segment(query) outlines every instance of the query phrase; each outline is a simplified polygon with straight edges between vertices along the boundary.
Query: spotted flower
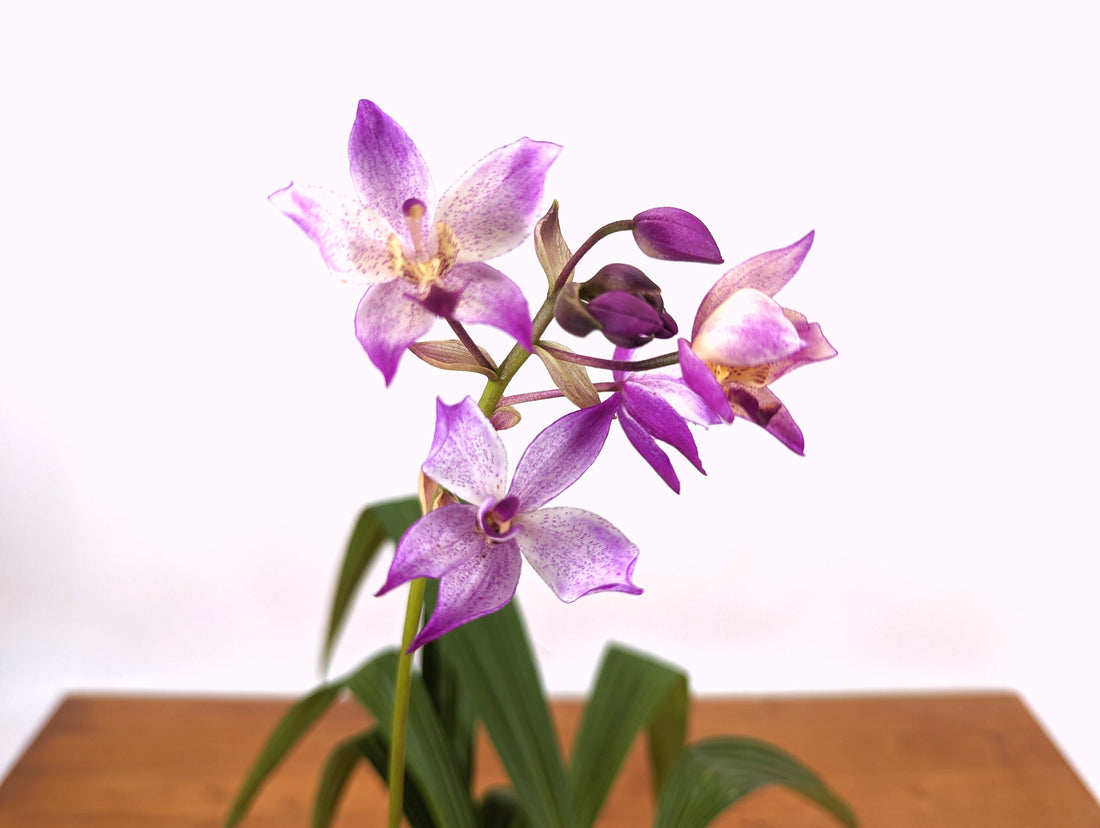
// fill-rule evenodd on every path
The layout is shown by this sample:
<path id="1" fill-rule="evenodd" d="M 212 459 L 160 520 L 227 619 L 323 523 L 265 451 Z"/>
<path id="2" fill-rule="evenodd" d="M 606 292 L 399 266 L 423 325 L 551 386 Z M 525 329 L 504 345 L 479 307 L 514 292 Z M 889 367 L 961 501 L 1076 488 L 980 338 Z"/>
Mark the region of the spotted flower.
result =
<path id="1" fill-rule="evenodd" d="M 290 185 L 269 198 L 317 244 L 328 267 L 345 281 L 370 285 L 358 306 L 355 323 L 357 338 L 389 385 L 405 349 L 428 331 L 436 317 L 496 327 L 531 349 L 531 324 L 527 303 L 520 289 L 502 273 L 483 262 L 516 247 L 528 236 L 538 217 L 546 172 L 561 150 L 558 145 L 524 138 L 492 152 L 467 171 L 437 202 L 429 171 L 417 148 L 402 128 L 371 101 L 361 100 L 348 142 L 351 176 L 357 195 L 344 195 L 321 188 Z"/>
<path id="2" fill-rule="evenodd" d="M 575 482 L 597 457 L 609 431 L 608 402 L 565 415 L 538 434 L 519 460 L 510 486 L 506 485 L 507 465 L 503 441 L 471 398 L 451 407 L 438 401 L 435 438 L 422 472 L 465 502 L 441 506 L 414 523 L 400 541 L 381 595 L 410 580 L 427 577 L 440 579 L 438 598 L 432 617 L 411 644 L 413 650 L 467 622 L 500 609 L 513 598 L 519 577 L 523 557 L 565 603 L 598 591 L 641 592 L 631 581 L 638 548 L 604 518 L 582 509 L 543 506 Z"/>
<path id="3" fill-rule="evenodd" d="M 737 416 L 762 426 L 798 455 L 803 453 L 804 437 L 787 409 L 768 386 L 796 367 L 834 357 L 837 352 L 824 337 L 818 324 L 809 322 L 803 314 L 781 307 L 772 297 L 796 274 L 813 242 L 813 232 L 787 248 L 764 253 L 739 264 L 722 276 L 703 299 L 694 321 L 691 342 L 679 341 L 681 371 L 687 384 L 704 399 L 722 420 L 729 422 Z"/>

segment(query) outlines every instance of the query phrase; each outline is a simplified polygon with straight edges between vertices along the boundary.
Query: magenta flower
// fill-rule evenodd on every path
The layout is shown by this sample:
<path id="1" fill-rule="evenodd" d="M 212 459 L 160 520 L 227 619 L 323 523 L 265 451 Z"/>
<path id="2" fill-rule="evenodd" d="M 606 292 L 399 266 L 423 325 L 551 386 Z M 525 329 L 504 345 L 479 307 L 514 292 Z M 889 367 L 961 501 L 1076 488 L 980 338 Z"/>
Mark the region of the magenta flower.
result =
<path id="1" fill-rule="evenodd" d="M 612 373 L 618 390 L 607 402 L 616 402 L 607 414 L 608 418 L 617 417 L 630 443 L 673 491 L 680 493 L 680 483 L 668 456 L 656 441 L 661 441 L 676 449 L 701 473 L 705 474 L 688 422 L 706 426 L 723 421 L 712 411 L 710 406 L 679 377 L 653 371 L 631 372 L 617 370 Z M 617 348 L 613 358 L 621 362 L 630 358 L 630 349 Z"/>
<path id="2" fill-rule="evenodd" d="M 386 581 L 378 595 L 416 578 L 439 578 L 439 594 L 433 616 L 411 644 L 411 651 L 459 626 L 503 607 L 515 594 L 523 556 L 562 601 L 571 602 L 587 594 L 602 591 L 642 593 L 630 580 L 639 550 L 621 532 L 600 516 L 577 508 L 541 508 L 579 478 L 599 454 L 608 433 L 612 400 L 563 416 L 537 435 L 521 457 L 510 486 L 506 488 L 507 465 L 503 441 L 471 398 L 451 407 L 438 400 L 435 438 L 422 472 L 465 502 L 437 508 L 413 524 L 400 541 Z"/>
<path id="3" fill-rule="evenodd" d="M 349 140 L 349 162 L 357 196 L 343 195 L 322 188 L 289 186 L 269 198 L 317 244 L 328 267 L 346 281 L 370 285 L 358 306 L 355 326 L 358 339 L 389 385 L 405 349 L 428 331 L 437 315 L 463 323 L 486 324 L 500 329 L 531 350 L 531 321 L 525 297 L 513 281 L 483 262 L 515 247 L 529 235 L 538 217 L 546 173 L 562 148 L 557 145 L 525 138 L 492 152 L 471 168 L 436 202 L 429 171 L 414 143 L 396 122 L 370 101 L 361 100 Z"/>
<path id="4" fill-rule="evenodd" d="M 796 367 L 837 356 L 836 350 L 828 343 L 817 323 L 810 323 L 801 313 L 781 307 L 772 297 L 796 274 L 812 244 L 813 231 L 788 248 L 763 253 L 738 265 L 723 275 L 703 299 L 694 321 L 691 344 L 681 339 L 679 347 L 681 369 L 685 380 L 726 423 L 739 416 L 762 426 L 797 454 L 803 453 L 805 439 L 787 409 L 768 386 Z"/>

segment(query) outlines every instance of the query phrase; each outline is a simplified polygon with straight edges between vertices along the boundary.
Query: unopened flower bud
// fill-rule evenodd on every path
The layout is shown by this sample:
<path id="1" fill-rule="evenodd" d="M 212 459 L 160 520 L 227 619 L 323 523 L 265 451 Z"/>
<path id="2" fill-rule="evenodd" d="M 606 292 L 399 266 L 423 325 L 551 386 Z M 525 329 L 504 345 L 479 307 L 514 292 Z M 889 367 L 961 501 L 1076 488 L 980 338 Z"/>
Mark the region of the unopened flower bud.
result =
<path id="1" fill-rule="evenodd" d="M 555 318 L 565 331 L 582 337 L 594 330 L 600 330 L 609 341 L 621 347 L 636 348 L 656 338 L 671 338 L 679 331 L 674 320 L 664 309 L 660 288 L 639 269 L 627 264 L 617 263 L 604 266 L 593 278 L 582 284 L 570 284 L 560 294 L 555 307 Z"/>
<path id="2" fill-rule="evenodd" d="M 648 256 L 664 260 L 718 264 L 723 261 L 714 238 L 703 222 L 691 213 L 673 207 L 662 207 L 644 211 L 634 217 L 633 235 L 640 250 Z"/>

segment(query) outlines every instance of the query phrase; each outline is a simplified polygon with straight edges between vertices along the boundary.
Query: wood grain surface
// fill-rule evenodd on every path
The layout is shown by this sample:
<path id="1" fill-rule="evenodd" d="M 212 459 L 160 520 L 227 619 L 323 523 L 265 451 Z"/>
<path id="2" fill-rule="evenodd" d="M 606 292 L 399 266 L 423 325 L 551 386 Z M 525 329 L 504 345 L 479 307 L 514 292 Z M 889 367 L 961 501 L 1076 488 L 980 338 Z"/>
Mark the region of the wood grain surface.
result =
<path id="1" fill-rule="evenodd" d="M 1100 827 L 1100 808 L 1016 696 L 1009 693 L 972 694 L 695 700 L 692 710 L 691 738 L 734 733 L 766 739 L 795 754 L 817 771 L 854 807 L 864 826 L 940 828 L 1031 828 Z M 240 783 L 288 701 L 273 699 L 77 695 L 66 698 L 0 787 L 0 828 L 74 827 L 81 828 L 212 828 L 220 824 Z M 327 713 L 273 776 L 243 824 L 256 828 L 308 826 L 312 799 L 325 755 L 338 740 L 369 725 L 368 717 L 352 703 L 340 703 Z M 773 788 L 753 793 L 713 824 L 758 828 L 769 826 L 831 826 L 836 824 L 788 791 Z M 598 823 L 606 828 L 647 826 L 653 811 L 642 743 L 636 743 Z M 365 766 L 355 775 L 336 824 L 340 826 L 384 826 L 386 796 L 380 783 Z M 479 749 L 478 790 L 506 779 L 484 738 Z M 554 709 L 565 744 L 570 744 L 581 706 L 574 701 L 557 701 Z"/>

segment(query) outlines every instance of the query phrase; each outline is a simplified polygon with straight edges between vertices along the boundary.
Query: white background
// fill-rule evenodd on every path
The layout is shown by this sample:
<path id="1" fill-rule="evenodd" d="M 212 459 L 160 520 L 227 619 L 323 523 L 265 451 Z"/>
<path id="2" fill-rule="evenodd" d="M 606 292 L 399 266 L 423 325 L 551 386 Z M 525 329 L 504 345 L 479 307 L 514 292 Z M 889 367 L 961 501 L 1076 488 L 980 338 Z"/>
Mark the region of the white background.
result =
<path id="1" fill-rule="evenodd" d="M 362 504 L 411 492 L 431 435 L 436 393 L 452 401 L 481 390 L 475 376 L 442 375 L 408 356 L 388 392 L 351 334 L 358 291 L 330 279 L 313 245 L 264 198 L 291 180 L 347 188 L 346 137 L 359 97 L 372 98 L 406 127 L 434 169 L 440 191 L 488 150 L 524 135 L 565 145 L 547 181 L 574 246 L 599 224 L 667 203 L 692 210 L 711 225 L 729 265 L 817 230 L 813 252 L 780 300 L 819 321 L 841 357 L 794 373 L 775 386 L 808 437 L 805 459 L 745 422 L 697 434 L 708 477 L 677 460 L 684 492 L 674 496 L 628 447 L 617 426 L 597 467 L 558 502 L 589 507 L 611 519 L 643 547 L 635 575 L 644 596 L 600 595 L 562 606 L 529 570 L 519 589 L 551 691 L 583 691 L 605 641 L 619 640 L 683 665 L 700 693 L 1002 688 L 1017 690 L 1094 789 L 1100 786 L 1100 680 L 1094 671 L 1098 624 L 1096 378 L 1098 65 L 1092 3 L 742 3 L 721 14 L 684 0 L 674 3 L 473 4 L 182 4 L 22 4 L 6 11 L 0 48 L 4 124 L 0 144 L 0 768 L 7 767 L 67 690 L 298 693 L 314 685 L 324 618 L 347 532 Z M 338 672 L 397 639 L 404 596 L 373 597 L 382 567 L 368 581 L 337 655 Z M 683 329 L 722 268 L 647 262 L 617 239 L 598 246 L 590 261 L 632 260 L 660 282 Z M 537 303 L 543 280 L 528 245 L 498 262 Z M 566 409 L 543 404 L 508 438 L 513 460 L 535 429 Z M 545 388 L 543 369 L 533 363 L 518 385 Z"/>

